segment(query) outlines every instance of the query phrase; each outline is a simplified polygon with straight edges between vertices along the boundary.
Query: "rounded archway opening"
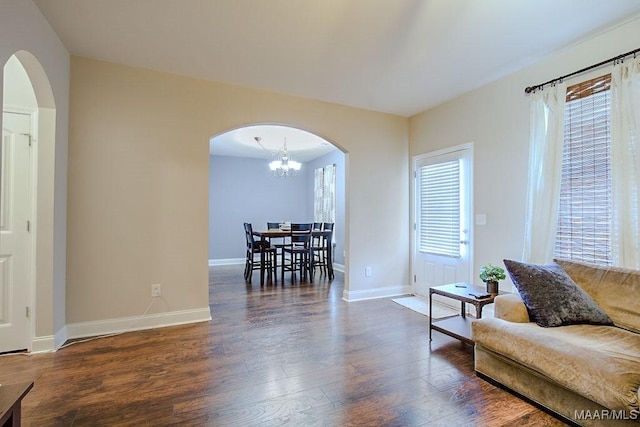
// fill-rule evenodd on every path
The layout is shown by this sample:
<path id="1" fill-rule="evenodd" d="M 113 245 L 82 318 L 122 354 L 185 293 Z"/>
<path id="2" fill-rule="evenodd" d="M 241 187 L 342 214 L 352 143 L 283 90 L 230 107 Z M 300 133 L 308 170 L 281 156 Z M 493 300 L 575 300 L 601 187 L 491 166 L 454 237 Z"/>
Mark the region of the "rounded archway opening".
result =
<path id="1" fill-rule="evenodd" d="M 8 122 L 22 121 L 26 130 L 18 132 L 27 137 L 30 148 L 27 159 L 3 155 L 2 166 L 6 172 L 26 169 L 27 197 L 21 198 L 13 205 L 23 204 L 22 209 L 26 213 L 28 233 L 25 238 L 27 243 L 26 263 L 22 264 L 26 271 L 26 281 L 21 283 L 26 294 L 26 301 L 10 301 L 12 305 L 20 306 L 24 304 L 29 308 L 30 320 L 26 331 L 21 332 L 26 340 L 26 348 L 31 351 L 46 351 L 56 347 L 53 338 L 56 329 L 56 317 L 61 327 L 64 323 L 64 297 L 57 299 L 55 295 L 64 296 L 64 288 L 56 290 L 54 282 L 54 204 L 55 134 L 56 110 L 52 87 L 44 69 L 36 57 L 28 51 L 18 51 L 8 59 L 3 68 L 3 133 L 9 129 Z M 57 300 L 62 302 L 57 306 L 53 302 Z M 9 187 L 2 191 L 13 191 Z"/>
<path id="2" fill-rule="evenodd" d="M 316 134 L 292 126 L 269 124 L 253 124 L 229 130 L 212 137 L 210 141 L 209 212 L 209 265 L 223 265 L 244 263 L 245 245 L 242 229 L 242 222 L 251 222 L 255 229 L 265 229 L 268 222 L 316 222 L 318 171 L 328 166 L 335 166 L 334 220 L 334 268 L 344 273 L 345 255 L 346 205 L 345 201 L 346 175 L 346 155 L 335 144 Z M 292 177 L 283 176 L 270 169 L 270 163 L 280 161 L 286 139 L 287 152 L 290 158 L 301 164 L 300 170 Z"/>

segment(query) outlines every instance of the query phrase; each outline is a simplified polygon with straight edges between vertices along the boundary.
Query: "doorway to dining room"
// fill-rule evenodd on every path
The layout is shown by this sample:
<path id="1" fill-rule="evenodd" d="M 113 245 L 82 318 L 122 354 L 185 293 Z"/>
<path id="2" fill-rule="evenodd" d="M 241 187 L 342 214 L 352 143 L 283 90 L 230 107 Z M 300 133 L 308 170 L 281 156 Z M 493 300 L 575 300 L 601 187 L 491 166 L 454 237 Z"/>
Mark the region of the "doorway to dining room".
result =
<path id="1" fill-rule="evenodd" d="M 252 223 L 254 230 L 267 229 L 267 222 L 314 222 L 314 199 L 316 195 L 316 170 L 335 165 L 335 186 L 334 267 L 339 271 L 344 271 L 345 257 L 345 207 L 346 155 L 329 141 L 310 132 L 289 126 L 260 124 L 241 127 L 212 137 L 210 141 L 209 198 L 209 266 L 245 263 L 245 241 L 242 223 L 247 222 Z M 300 169 L 293 176 L 283 175 L 281 170 L 270 169 L 270 162 L 281 161 L 285 143 L 288 160 L 300 163 Z"/>

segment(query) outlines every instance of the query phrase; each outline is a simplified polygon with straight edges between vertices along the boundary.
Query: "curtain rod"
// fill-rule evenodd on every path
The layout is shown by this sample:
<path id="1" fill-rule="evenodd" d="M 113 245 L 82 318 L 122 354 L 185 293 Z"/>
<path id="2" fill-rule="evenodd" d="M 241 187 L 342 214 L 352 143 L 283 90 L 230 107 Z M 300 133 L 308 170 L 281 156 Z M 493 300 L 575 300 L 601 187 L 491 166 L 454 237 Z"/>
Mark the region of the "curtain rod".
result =
<path id="1" fill-rule="evenodd" d="M 639 48 L 632 51 L 625 53 L 590 66 L 571 73 L 560 77 L 556 78 L 544 83 L 531 86 L 525 88 L 525 93 L 528 94 L 538 89 L 542 89 L 546 85 L 559 81 L 590 70 L 599 67 L 608 63 L 613 62 L 626 57 L 633 54 L 634 55 L 639 52 L 640 52 L 640 48 Z"/>

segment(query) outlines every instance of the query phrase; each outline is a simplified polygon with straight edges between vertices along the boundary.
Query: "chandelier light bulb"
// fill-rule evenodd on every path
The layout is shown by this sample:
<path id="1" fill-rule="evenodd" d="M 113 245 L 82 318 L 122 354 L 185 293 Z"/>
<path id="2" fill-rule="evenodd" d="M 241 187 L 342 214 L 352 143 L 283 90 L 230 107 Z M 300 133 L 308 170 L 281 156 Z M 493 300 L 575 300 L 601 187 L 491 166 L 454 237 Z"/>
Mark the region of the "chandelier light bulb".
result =
<path id="1" fill-rule="evenodd" d="M 270 169 L 276 177 L 291 177 L 297 175 L 297 173 L 301 168 L 301 163 L 291 160 L 287 147 L 286 138 L 285 137 L 283 145 L 278 152 L 279 160 L 270 161 L 269 166 Z M 260 137 L 254 137 L 257 143 L 262 146 Z"/>

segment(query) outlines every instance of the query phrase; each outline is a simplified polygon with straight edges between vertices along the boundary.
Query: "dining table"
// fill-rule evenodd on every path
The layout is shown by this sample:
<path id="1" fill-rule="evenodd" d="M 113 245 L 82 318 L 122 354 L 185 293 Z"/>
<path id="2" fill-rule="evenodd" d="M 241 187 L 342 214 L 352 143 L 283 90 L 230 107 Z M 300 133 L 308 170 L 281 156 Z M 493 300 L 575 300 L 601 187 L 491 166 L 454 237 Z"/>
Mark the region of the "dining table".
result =
<path id="1" fill-rule="evenodd" d="M 261 286 L 264 285 L 266 260 L 265 259 L 265 243 L 275 238 L 283 238 L 290 237 L 297 232 L 286 229 L 273 229 L 253 231 L 253 235 L 260 238 L 261 243 L 260 260 L 260 282 Z M 311 231 L 313 237 L 322 237 L 326 240 L 328 261 L 327 273 L 330 280 L 334 279 L 332 245 L 332 240 L 333 230 L 325 230 L 315 229 Z M 311 261 L 313 264 L 313 252 L 311 255 Z"/>

